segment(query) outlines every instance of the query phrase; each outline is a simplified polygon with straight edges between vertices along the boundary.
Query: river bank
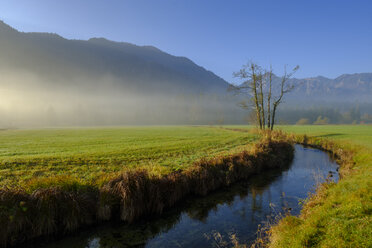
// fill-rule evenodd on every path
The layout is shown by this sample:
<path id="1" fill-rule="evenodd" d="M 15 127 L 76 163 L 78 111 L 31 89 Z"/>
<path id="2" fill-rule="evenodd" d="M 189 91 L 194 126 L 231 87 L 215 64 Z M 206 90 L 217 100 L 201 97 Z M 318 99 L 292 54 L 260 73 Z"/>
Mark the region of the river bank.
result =
<path id="1" fill-rule="evenodd" d="M 341 179 L 337 184 L 333 183 L 328 183 L 320 184 L 315 193 L 306 200 L 303 209 L 298 217 L 292 216 L 288 216 L 282 219 L 268 230 L 265 240 L 258 246 L 271 247 L 372 247 L 372 191 L 372 152 L 371 148 L 372 144 L 371 129 L 363 135 L 348 135 L 348 132 L 352 127 L 343 128 L 342 126 L 335 128 L 338 136 L 345 137 L 341 140 L 329 139 L 325 137 L 332 136 L 332 131 L 328 136 L 320 135 L 317 138 L 316 132 L 312 132 L 312 127 L 307 128 L 307 135 L 294 134 L 290 135 L 291 139 L 295 142 L 327 151 L 333 154 L 340 166 L 340 175 Z M 355 125 L 354 129 L 359 128 Z M 363 142 L 364 145 L 358 144 Z"/>

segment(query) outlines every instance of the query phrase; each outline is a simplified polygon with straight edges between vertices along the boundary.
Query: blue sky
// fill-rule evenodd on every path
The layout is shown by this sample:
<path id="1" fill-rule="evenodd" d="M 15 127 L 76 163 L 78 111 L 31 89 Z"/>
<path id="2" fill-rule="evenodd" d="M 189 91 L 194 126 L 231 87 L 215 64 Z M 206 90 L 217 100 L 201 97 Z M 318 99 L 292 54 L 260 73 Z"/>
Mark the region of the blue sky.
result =
<path id="1" fill-rule="evenodd" d="M 299 0 L 295 1 L 275 0 L 270 1 L 208 0 L 136 0 L 128 1 L 106 0 L 66 0 L 62 1 L 46 0 L 0 0 L 0 19 L 21 31 L 53 32 L 70 39 L 88 39 L 92 37 L 103 37 L 117 41 L 124 41 L 140 45 L 153 45 L 171 54 L 190 58 L 196 63 L 212 71 L 228 81 L 233 83 L 232 72 L 237 70 L 249 59 L 266 66 L 272 64 L 277 73 L 281 72 L 285 63 L 291 66 L 298 64 L 302 67 L 296 76 L 303 77 L 322 75 L 332 78 L 344 73 L 372 72 L 372 1 L 314 0 L 305 1 Z"/>

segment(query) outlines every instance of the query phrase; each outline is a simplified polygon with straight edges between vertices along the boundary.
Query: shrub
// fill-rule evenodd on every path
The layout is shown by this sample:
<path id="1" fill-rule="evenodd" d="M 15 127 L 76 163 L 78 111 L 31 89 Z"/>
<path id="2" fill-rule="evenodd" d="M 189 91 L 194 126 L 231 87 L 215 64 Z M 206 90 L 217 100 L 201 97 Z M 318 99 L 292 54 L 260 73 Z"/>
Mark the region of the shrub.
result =
<path id="1" fill-rule="evenodd" d="M 297 125 L 306 125 L 310 124 L 310 120 L 306 118 L 302 118 L 298 120 L 296 124 Z"/>

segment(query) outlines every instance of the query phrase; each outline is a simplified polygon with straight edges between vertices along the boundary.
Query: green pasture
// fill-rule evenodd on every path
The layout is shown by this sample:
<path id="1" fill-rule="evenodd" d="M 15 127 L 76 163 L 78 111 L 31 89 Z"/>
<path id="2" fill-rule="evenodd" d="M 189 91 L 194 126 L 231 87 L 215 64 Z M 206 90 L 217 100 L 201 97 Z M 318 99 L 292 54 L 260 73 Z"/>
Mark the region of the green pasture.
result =
<path id="1" fill-rule="evenodd" d="M 0 130 L 0 187 L 12 187 L 26 185 L 35 180 L 64 177 L 76 178 L 83 184 L 94 184 L 123 170 L 134 168 L 144 168 L 155 174 L 165 174 L 180 169 L 186 168 L 202 158 L 208 158 L 235 153 L 244 149 L 259 137 L 247 131 L 253 126 L 226 126 L 220 127 L 198 126 L 160 126 L 156 127 L 135 127 L 77 128 L 29 130 Z M 317 198 L 304 207 L 303 214 L 299 217 L 285 217 L 278 225 L 274 227 L 270 247 L 372 247 L 372 241 L 372 126 L 364 125 L 288 126 L 277 126 L 276 129 L 281 129 L 287 132 L 332 139 L 345 149 L 353 151 L 354 167 L 339 183 L 329 185 L 318 193 Z"/>
<path id="2" fill-rule="evenodd" d="M 336 140 L 349 141 L 355 144 L 359 144 L 368 146 L 372 146 L 372 125 L 277 125 L 274 130 L 281 130 L 292 133 L 301 134 L 305 134 L 309 135 L 323 138 L 327 138 Z M 225 128 L 240 129 L 250 129 L 254 126 L 244 125 L 233 125 L 231 126 L 224 126 Z"/>
<path id="3" fill-rule="evenodd" d="M 127 127 L 93 128 L 49 129 L 31 130 L 0 130 L 0 186 L 10 186 L 19 185 L 31 179 L 49 177 L 55 175 L 66 175 L 75 176 L 84 181 L 91 182 L 101 177 L 130 168 L 143 167 L 155 173 L 167 173 L 190 166 L 195 161 L 241 150 L 255 139 L 255 135 L 208 127 L 158 126 L 160 127 Z"/>

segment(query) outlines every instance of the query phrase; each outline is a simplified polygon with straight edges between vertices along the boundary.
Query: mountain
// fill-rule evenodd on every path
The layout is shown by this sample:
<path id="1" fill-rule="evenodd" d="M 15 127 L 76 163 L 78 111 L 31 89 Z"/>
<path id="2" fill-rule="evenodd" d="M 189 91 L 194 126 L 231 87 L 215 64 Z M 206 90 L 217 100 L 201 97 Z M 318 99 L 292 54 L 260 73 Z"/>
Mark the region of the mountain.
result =
<path id="1" fill-rule="evenodd" d="M 301 101 L 316 100 L 324 102 L 372 102 L 372 73 L 356 73 L 354 74 L 344 74 L 334 79 L 330 79 L 325 77 L 320 76 L 311 78 L 297 79 L 292 79 L 289 81 L 297 86 L 290 96 L 292 100 L 300 99 Z"/>
<path id="2" fill-rule="evenodd" d="M 173 56 L 151 46 L 137 46 L 129 43 L 109 41 L 103 38 L 93 38 L 87 41 L 81 40 L 68 40 L 55 34 L 43 33 L 21 33 L 2 22 L 0 22 L 0 46 L 1 50 L 0 65 L 9 69 L 32 72 L 51 82 L 62 82 L 67 85 L 70 81 L 74 87 L 80 84 L 84 87 L 88 86 L 83 79 L 76 82 L 75 78 L 97 79 L 95 78 L 111 77 L 118 86 L 125 86 L 126 90 L 142 91 L 143 90 L 161 92 L 165 90 L 180 93 L 225 93 L 228 85 L 225 81 L 211 72 L 197 65 L 187 58 Z M 93 82 L 101 84 L 105 81 L 89 80 L 91 88 Z"/>

